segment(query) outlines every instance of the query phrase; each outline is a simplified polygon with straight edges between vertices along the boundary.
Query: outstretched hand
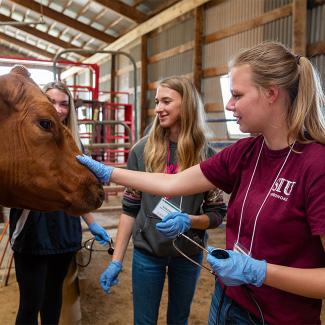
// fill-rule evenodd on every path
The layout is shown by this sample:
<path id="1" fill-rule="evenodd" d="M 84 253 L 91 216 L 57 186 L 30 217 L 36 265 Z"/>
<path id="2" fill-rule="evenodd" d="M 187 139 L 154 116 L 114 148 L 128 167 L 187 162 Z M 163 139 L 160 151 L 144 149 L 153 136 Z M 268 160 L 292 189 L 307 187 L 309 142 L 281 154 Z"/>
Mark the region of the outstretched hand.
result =
<path id="1" fill-rule="evenodd" d="M 160 222 L 156 224 L 156 229 L 165 236 L 170 239 L 174 239 L 175 238 L 181 233 L 188 231 L 191 227 L 192 222 L 188 214 L 187 213 L 177 212 L 171 212 L 166 215 Z"/>
<path id="2" fill-rule="evenodd" d="M 105 165 L 92 159 L 92 158 L 86 155 L 77 155 L 76 158 L 79 162 L 89 168 L 96 176 L 101 182 L 106 183 L 110 181 L 110 178 L 113 171 L 114 167 Z"/>
<path id="3" fill-rule="evenodd" d="M 213 270 L 223 283 L 228 286 L 236 286 L 244 284 L 251 284 L 260 287 L 265 280 L 266 274 L 267 264 L 265 260 L 257 260 L 247 255 L 236 252 L 231 250 L 227 250 L 229 257 L 225 259 L 220 259 L 215 257 L 211 255 L 212 251 L 216 248 L 208 247 L 207 261 L 211 266 Z"/>

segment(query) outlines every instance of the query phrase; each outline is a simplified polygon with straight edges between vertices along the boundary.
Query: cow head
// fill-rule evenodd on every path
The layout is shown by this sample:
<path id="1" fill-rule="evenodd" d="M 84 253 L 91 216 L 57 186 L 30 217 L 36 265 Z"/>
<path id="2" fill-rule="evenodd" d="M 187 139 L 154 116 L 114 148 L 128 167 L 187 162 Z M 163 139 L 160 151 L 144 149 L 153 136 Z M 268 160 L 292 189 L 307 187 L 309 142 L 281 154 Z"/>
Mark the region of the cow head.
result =
<path id="1" fill-rule="evenodd" d="M 88 169 L 77 162 L 75 156 L 80 153 L 69 131 L 60 121 L 54 107 L 46 96 L 30 77 L 28 72 L 22 65 L 14 68 L 9 74 L 0 76 L 0 204 L 6 206 L 48 211 L 55 210 L 63 210 L 70 214 L 77 215 L 96 209 L 102 204 L 104 194 L 102 186 L 98 182 L 96 178 Z"/>

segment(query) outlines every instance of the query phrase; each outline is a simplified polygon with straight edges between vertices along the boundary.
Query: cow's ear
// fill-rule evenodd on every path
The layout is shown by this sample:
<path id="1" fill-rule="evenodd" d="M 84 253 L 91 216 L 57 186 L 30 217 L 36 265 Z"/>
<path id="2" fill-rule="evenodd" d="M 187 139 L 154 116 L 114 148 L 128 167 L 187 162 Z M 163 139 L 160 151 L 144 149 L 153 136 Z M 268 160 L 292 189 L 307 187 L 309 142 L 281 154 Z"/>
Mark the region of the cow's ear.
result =
<path id="1" fill-rule="evenodd" d="M 24 77 L 29 82 L 37 86 L 38 86 L 31 77 L 31 75 L 30 73 L 25 66 L 21 65 L 15 65 L 10 72 L 10 74 L 16 74 Z"/>
<path id="2" fill-rule="evenodd" d="M 25 66 L 21 65 L 15 65 L 10 72 L 11 73 L 19 74 L 20 75 L 24 76 L 28 78 L 30 78 L 31 74 L 30 73 Z"/>

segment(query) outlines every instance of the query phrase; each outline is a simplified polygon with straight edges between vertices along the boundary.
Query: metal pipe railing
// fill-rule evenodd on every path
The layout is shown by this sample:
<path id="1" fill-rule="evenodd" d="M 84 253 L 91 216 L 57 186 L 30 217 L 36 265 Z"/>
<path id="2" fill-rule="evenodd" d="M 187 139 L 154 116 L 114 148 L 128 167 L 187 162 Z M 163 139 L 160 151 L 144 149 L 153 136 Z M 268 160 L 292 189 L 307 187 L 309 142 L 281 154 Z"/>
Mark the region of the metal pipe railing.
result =
<path id="1" fill-rule="evenodd" d="M 139 126 L 138 115 L 141 116 L 138 112 L 137 103 L 137 70 L 136 63 L 132 56 L 126 52 L 120 51 L 99 50 L 99 51 L 94 50 L 76 49 L 68 49 L 60 51 L 56 54 L 53 60 L 53 68 L 54 80 L 60 80 L 60 77 L 57 70 L 57 62 L 62 55 L 68 53 L 86 53 L 91 54 L 104 53 L 114 55 L 124 55 L 130 60 L 133 67 L 134 95 L 134 116 L 135 124 L 134 122 L 135 128 L 135 143 L 138 139 L 139 135 Z"/>
<path id="2" fill-rule="evenodd" d="M 79 119 L 78 124 L 89 124 L 94 126 L 99 125 L 120 125 L 124 126 L 130 140 L 132 140 L 132 134 L 131 129 L 125 122 L 119 121 L 113 121 L 109 120 L 99 121 L 88 120 L 84 121 Z M 121 148 L 131 148 L 132 146 L 132 142 L 127 142 L 129 143 L 98 143 L 84 144 L 82 145 L 86 148 L 108 148 L 112 149 Z"/>

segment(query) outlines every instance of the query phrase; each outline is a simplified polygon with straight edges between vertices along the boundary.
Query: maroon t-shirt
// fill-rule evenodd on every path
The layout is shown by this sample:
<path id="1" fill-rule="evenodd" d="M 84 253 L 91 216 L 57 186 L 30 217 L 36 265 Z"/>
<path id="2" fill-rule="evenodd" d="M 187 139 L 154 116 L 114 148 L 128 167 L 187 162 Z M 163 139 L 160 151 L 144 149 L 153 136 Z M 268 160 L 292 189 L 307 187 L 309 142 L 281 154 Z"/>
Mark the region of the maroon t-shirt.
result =
<path id="1" fill-rule="evenodd" d="M 299 268 L 314 268 L 325 267 L 325 255 L 319 235 L 325 235 L 325 146 L 317 143 L 307 144 L 296 143 L 276 183 L 273 187 L 261 211 L 257 221 L 252 250 L 252 257 L 265 260 L 270 263 Z M 255 138 L 245 138 L 226 148 L 216 155 L 200 164 L 202 172 L 210 182 L 231 195 L 229 202 L 227 216 L 226 245 L 227 249 L 232 249 L 237 238 L 241 211 L 245 195 L 264 139 L 260 136 Z M 321 300 L 308 298 L 296 295 L 264 285 L 261 287 L 247 286 L 261 307 L 266 322 L 273 324 L 320 324 Z M 254 224 L 257 213 L 287 156 L 289 148 L 278 150 L 270 150 L 264 144 L 256 171 L 249 190 L 244 208 L 239 243 L 250 248 Z M 256 306 L 247 294 L 243 287 L 227 287 L 227 295 L 254 315 L 259 316 Z"/>

